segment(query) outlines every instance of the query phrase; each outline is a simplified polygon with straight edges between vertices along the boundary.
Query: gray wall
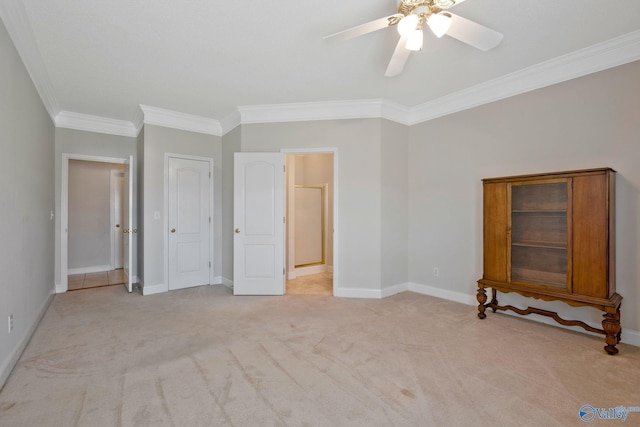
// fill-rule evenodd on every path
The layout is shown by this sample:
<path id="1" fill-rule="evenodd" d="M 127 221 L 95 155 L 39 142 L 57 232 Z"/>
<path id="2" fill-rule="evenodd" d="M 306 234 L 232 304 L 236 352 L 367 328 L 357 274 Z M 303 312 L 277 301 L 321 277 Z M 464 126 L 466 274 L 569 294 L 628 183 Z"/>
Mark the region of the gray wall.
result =
<path id="1" fill-rule="evenodd" d="M 214 276 L 220 277 L 222 268 L 222 240 L 221 236 L 222 226 L 222 141 L 221 137 L 145 124 L 144 131 L 143 185 L 144 189 L 143 207 L 144 275 L 143 287 L 145 293 L 154 293 L 168 290 L 168 280 L 165 276 L 164 239 L 166 232 L 164 228 L 164 218 L 154 219 L 153 214 L 155 210 L 164 214 L 167 202 L 164 197 L 165 173 L 165 153 L 180 154 L 214 158 L 214 211 L 213 215 L 214 233 Z"/>
<path id="2" fill-rule="evenodd" d="M 53 290 L 54 256 L 54 221 L 49 213 L 55 212 L 53 176 L 54 128 L 37 92 L 6 31 L 4 25 L 0 20 L 0 151 L 0 169 L 2 176 L 0 180 L 0 216 L 3 228 L 0 250 L 0 325 L 0 389 L 4 383 L 48 303 Z M 14 317 L 14 331 L 9 335 L 7 328 L 7 319 L 11 313 Z"/>
<path id="3" fill-rule="evenodd" d="M 623 341 L 625 328 L 640 331 L 640 269 L 639 256 L 640 224 L 640 61 L 619 67 L 455 114 L 411 127 L 409 143 L 409 277 L 411 281 L 469 295 L 475 295 L 476 281 L 482 274 L 482 178 L 598 167 L 611 167 L 617 170 L 617 290 L 624 298 L 622 306 Z M 599 323 L 602 314 L 590 308 L 570 309 L 562 303 L 546 303 L 509 296 L 502 302 L 515 302 L 520 306 L 532 305 L 542 306 L 574 318 Z M 433 267 L 440 267 L 440 277 L 433 277 Z"/>
<path id="4" fill-rule="evenodd" d="M 339 234 L 338 241 L 339 260 L 334 260 L 334 265 L 339 261 L 336 279 L 339 287 L 337 295 L 352 296 L 351 290 L 361 296 L 370 292 L 372 297 L 378 296 L 381 288 L 380 266 L 381 258 L 381 224 L 380 205 L 381 201 L 380 140 L 381 119 L 363 119 L 271 124 L 252 124 L 242 125 L 241 145 L 242 151 L 278 151 L 282 149 L 317 148 L 334 147 L 338 149 L 338 212 L 335 224 Z"/>
<path id="5" fill-rule="evenodd" d="M 381 154 L 380 161 L 381 179 L 380 183 L 381 193 L 380 213 L 381 217 L 381 273 L 382 289 L 408 283 L 408 139 L 409 131 L 408 127 L 383 119 L 381 125 Z"/>
<path id="6" fill-rule="evenodd" d="M 55 128 L 55 153 L 54 157 L 55 179 L 55 200 L 56 212 L 60 212 L 62 179 L 61 175 L 63 154 L 71 154 L 81 156 L 95 156 L 107 158 L 128 159 L 129 155 L 134 155 L 134 165 L 136 161 L 136 138 L 103 134 L 99 133 L 68 129 L 60 128 Z M 57 286 L 61 283 L 61 230 L 60 217 L 55 220 L 55 282 Z M 134 238 L 134 258 L 132 270 L 135 276 L 137 272 L 137 238 Z M 134 174 L 134 219 L 137 214 L 136 196 L 137 186 L 137 180 Z"/>
<path id="7" fill-rule="evenodd" d="M 124 166 L 119 164 L 85 161 L 69 160 L 68 223 L 68 269 L 92 269 L 96 271 L 104 271 L 109 269 L 111 262 L 111 171 L 115 170 L 120 172 L 124 171 Z"/>

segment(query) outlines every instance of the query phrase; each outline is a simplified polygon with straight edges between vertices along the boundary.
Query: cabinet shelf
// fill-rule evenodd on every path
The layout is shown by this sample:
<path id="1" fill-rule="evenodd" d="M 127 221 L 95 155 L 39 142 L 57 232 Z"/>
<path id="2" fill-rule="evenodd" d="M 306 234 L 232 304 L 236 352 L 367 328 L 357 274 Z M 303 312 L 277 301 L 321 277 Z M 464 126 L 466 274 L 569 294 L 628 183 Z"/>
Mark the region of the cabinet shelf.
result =
<path id="1" fill-rule="evenodd" d="M 512 246 L 525 247 L 545 248 L 550 249 L 555 249 L 566 250 L 567 248 L 566 242 L 560 242 L 538 241 L 519 241 L 515 242 L 512 242 Z"/>
<path id="2" fill-rule="evenodd" d="M 510 212 L 515 213 L 537 214 L 567 214 L 567 210 L 565 209 L 515 209 Z"/>
<path id="3" fill-rule="evenodd" d="M 523 282 L 536 285 L 550 286 L 560 288 L 566 288 L 566 282 L 567 278 L 565 274 L 546 271 L 521 268 L 512 268 L 512 280 L 519 282 Z"/>

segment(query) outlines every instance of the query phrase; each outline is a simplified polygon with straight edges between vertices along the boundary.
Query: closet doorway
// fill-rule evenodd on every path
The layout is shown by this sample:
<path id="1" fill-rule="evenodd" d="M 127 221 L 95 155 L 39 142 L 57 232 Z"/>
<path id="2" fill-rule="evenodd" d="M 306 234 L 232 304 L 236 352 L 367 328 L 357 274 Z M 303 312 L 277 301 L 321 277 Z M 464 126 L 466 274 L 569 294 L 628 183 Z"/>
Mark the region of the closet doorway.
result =
<path id="1" fill-rule="evenodd" d="M 334 172 L 334 154 L 330 152 L 306 152 L 294 153 L 286 152 L 286 210 L 288 219 L 286 229 L 286 261 L 287 269 L 286 294 L 333 295 L 334 247 L 334 195 L 335 191 Z"/>

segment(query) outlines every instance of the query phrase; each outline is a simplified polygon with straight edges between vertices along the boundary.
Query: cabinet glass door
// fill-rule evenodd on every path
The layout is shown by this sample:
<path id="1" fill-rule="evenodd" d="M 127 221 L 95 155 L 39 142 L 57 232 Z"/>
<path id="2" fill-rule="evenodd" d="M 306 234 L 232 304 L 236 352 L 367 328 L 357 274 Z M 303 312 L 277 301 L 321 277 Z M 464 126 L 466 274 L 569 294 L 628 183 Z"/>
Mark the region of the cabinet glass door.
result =
<path id="1" fill-rule="evenodd" d="M 511 246 L 510 250 L 511 262 L 511 281 L 561 288 L 568 288 L 568 238 L 569 180 L 563 179 L 554 181 L 519 183 L 511 184 Z"/>

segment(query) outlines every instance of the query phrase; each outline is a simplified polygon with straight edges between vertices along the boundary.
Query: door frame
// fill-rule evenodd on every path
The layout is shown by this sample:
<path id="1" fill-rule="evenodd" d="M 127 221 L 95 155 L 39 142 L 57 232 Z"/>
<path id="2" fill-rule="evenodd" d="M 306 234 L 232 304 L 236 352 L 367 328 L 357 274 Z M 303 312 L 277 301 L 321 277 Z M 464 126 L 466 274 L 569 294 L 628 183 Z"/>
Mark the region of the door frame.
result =
<path id="1" fill-rule="evenodd" d="M 333 154 L 333 191 L 331 195 L 333 202 L 333 230 L 327 230 L 328 233 L 333 231 L 333 295 L 335 296 L 338 288 L 339 268 L 340 261 L 339 254 L 339 226 L 338 213 L 339 201 L 338 152 L 338 148 L 334 147 L 329 147 L 325 148 L 301 148 L 279 149 L 285 155 L 312 154 Z M 288 237 L 287 227 L 285 229 L 285 248 Z M 287 192 L 285 190 L 285 201 Z"/>
<path id="2" fill-rule="evenodd" d="M 170 284 L 169 281 L 169 224 L 168 220 L 169 212 L 169 158 L 175 158 L 189 160 L 206 161 L 209 165 L 210 182 L 209 191 L 209 209 L 211 221 L 209 228 L 209 247 L 211 264 L 209 268 L 209 285 L 214 285 L 215 280 L 214 233 L 215 229 L 214 204 L 214 158 L 165 152 L 164 155 L 164 180 L 163 227 L 164 231 L 163 235 L 164 249 L 164 269 L 163 273 L 167 291 L 169 291 Z"/>
<path id="3" fill-rule="evenodd" d="M 60 209 L 60 284 L 55 286 L 56 293 L 63 293 L 68 291 L 68 217 L 69 165 L 70 160 L 90 161 L 95 162 L 119 164 L 127 164 L 129 161 L 129 157 L 123 158 L 119 158 L 98 156 L 66 153 L 62 153 L 61 178 Z M 133 175 L 129 177 L 135 183 L 135 178 Z M 136 199 L 134 194 L 133 200 L 135 204 Z M 137 273 L 137 265 L 134 273 Z M 133 187 L 135 192 L 135 184 Z"/>

